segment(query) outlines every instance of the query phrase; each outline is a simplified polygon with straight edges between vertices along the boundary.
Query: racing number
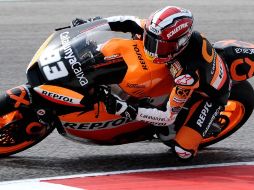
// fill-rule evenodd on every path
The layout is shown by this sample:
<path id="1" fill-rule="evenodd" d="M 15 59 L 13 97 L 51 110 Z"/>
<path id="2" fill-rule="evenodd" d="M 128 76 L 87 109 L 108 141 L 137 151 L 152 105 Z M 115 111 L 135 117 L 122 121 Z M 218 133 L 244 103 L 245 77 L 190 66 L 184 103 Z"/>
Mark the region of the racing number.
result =
<path id="1" fill-rule="evenodd" d="M 45 52 L 40 58 L 40 63 L 43 71 L 46 77 L 49 81 L 57 79 L 62 78 L 68 75 L 68 72 L 63 62 L 59 60 L 61 59 L 60 54 L 58 50 L 56 50 L 49 52 Z"/>

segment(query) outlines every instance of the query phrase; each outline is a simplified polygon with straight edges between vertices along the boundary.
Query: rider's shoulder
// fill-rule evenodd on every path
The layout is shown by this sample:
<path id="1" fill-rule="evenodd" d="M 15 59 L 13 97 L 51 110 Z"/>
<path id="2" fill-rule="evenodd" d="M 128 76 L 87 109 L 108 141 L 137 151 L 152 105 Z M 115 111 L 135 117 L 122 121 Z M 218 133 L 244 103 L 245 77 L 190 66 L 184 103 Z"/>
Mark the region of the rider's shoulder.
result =
<path id="1" fill-rule="evenodd" d="M 205 38 L 205 37 L 201 32 L 197 31 L 193 31 L 191 37 L 191 39 L 190 40 L 202 43 L 203 38 Z"/>
<path id="2" fill-rule="evenodd" d="M 201 44 L 205 41 L 203 40 L 207 41 L 208 41 L 208 40 L 205 35 L 205 34 L 198 31 L 193 31 L 192 35 L 191 36 L 191 40 L 195 41 Z"/>

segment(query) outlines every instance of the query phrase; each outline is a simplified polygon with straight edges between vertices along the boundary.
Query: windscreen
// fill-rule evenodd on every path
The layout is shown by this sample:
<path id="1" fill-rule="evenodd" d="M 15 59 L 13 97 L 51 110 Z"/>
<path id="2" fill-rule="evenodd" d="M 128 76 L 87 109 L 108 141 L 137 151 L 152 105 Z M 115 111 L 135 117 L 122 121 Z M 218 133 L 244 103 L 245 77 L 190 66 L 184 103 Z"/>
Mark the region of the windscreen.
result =
<path id="1" fill-rule="evenodd" d="M 84 88 L 86 86 L 91 85 L 97 80 L 101 80 L 100 76 L 106 76 L 105 73 L 113 72 L 112 69 L 103 70 L 95 72 L 92 66 L 95 64 L 99 64 L 104 63 L 104 57 L 100 51 L 101 46 L 111 39 L 120 37 L 125 38 L 130 38 L 130 34 L 125 34 L 120 32 L 116 32 L 105 30 L 88 29 L 84 27 L 85 28 L 79 29 L 68 29 L 57 32 L 40 55 L 38 61 L 39 68 L 42 75 L 45 80 L 45 82 L 49 82 L 55 84 L 62 84 L 74 87 L 80 87 Z"/>

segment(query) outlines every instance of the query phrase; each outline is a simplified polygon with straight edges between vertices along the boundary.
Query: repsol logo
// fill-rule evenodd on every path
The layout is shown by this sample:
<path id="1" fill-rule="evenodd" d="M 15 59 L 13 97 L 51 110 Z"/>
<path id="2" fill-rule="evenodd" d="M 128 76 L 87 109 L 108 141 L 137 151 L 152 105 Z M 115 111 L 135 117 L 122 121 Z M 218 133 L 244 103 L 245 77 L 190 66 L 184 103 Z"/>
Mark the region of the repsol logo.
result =
<path id="1" fill-rule="evenodd" d="M 41 93 L 46 96 L 52 97 L 52 98 L 66 102 L 73 103 L 73 99 L 62 95 L 57 94 L 43 90 Z"/>
<path id="2" fill-rule="evenodd" d="M 91 130 L 95 130 L 115 128 L 125 124 L 131 122 L 131 120 L 127 118 L 119 118 L 121 119 L 107 121 L 103 122 L 87 123 L 76 123 L 66 122 L 62 122 L 63 126 L 63 127 L 68 128 L 80 130 L 90 131 Z"/>
<path id="3" fill-rule="evenodd" d="M 85 86 L 88 82 L 87 78 L 84 75 L 84 73 L 81 66 L 81 63 L 77 61 L 77 59 L 74 54 L 70 44 L 70 39 L 69 32 L 64 32 L 60 34 L 60 37 L 61 41 L 64 51 L 65 57 L 64 57 L 69 63 L 74 73 L 79 81 L 79 82 L 81 86 Z"/>
<path id="4" fill-rule="evenodd" d="M 134 50 L 135 51 L 140 62 L 143 70 L 148 70 L 147 66 L 143 58 L 142 59 L 142 54 L 140 52 L 139 47 L 138 49 L 137 44 L 135 44 L 134 46 L 133 44 Z"/>
<path id="5" fill-rule="evenodd" d="M 202 110 L 201 111 L 200 116 L 199 114 L 199 118 L 196 123 L 198 126 L 202 128 L 204 122 L 206 117 L 209 112 L 209 110 L 212 106 L 212 103 L 206 102 L 206 103 Z"/>

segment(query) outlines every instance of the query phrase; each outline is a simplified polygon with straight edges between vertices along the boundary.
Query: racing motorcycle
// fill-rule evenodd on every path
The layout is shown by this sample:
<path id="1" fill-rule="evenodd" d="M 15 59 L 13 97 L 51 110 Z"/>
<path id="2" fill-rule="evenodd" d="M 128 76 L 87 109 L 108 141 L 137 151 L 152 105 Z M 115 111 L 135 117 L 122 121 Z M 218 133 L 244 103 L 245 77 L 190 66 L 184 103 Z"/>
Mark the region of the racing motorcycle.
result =
<path id="1" fill-rule="evenodd" d="M 113 93 L 126 100 L 136 102 L 145 102 L 159 107 L 167 100 L 174 83 L 165 64 L 153 64 L 146 60 L 142 41 L 133 39 L 129 36 L 118 36 L 123 34 L 105 30 L 106 21 L 102 19 L 75 27 L 67 27 L 54 31 L 41 46 L 32 59 L 26 70 L 27 83 L 8 90 L 0 96 L 0 157 L 8 156 L 22 151 L 38 143 L 45 138 L 56 128 L 59 134 L 69 139 L 86 144 L 109 145 L 116 145 L 149 140 L 163 136 L 156 127 L 144 122 L 132 120 L 120 116 L 108 114 L 105 107 L 99 96 L 100 88 L 108 87 Z M 227 48 L 237 47 L 238 51 L 251 50 L 254 45 L 236 40 L 227 40 L 214 43 L 214 47 L 220 55 L 228 60 L 235 59 L 234 61 L 228 61 L 228 67 L 233 81 L 231 94 L 225 109 L 219 115 L 212 125 L 220 129 L 216 135 L 211 131 L 201 143 L 200 148 L 208 146 L 218 142 L 227 137 L 243 126 L 250 116 L 254 107 L 254 92 L 252 87 L 246 79 L 250 78 L 253 74 L 251 65 L 248 70 L 238 72 L 237 68 L 248 62 L 248 58 L 241 58 L 225 53 Z M 120 55 L 103 53 L 98 50 L 107 42 L 113 40 L 124 45 L 126 50 Z M 193 110 L 182 109 L 175 123 L 175 128 L 179 127 Z M 175 130 L 170 130 L 168 134 L 174 136 Z M 167 141 L 161 141 L 167 145 Z"/>

